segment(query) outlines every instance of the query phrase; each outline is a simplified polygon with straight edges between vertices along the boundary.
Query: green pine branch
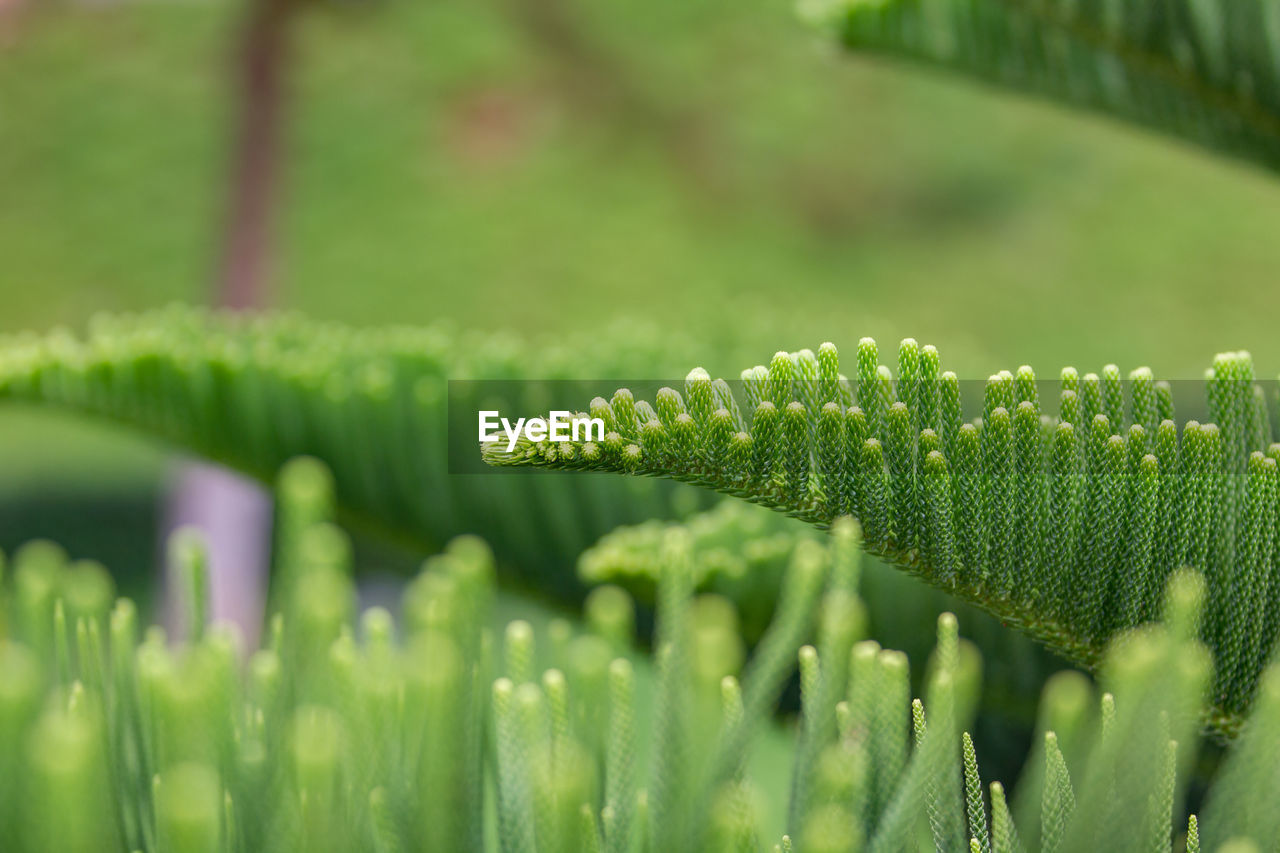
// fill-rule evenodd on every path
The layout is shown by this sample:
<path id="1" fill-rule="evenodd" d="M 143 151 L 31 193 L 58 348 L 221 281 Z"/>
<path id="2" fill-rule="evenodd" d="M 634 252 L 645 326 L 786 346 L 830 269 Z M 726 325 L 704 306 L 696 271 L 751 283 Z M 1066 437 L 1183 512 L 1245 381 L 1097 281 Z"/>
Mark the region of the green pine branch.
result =
<path id="1" fill-rule="evenodd" d="M 1197 568 L 1208 578 L 1208 600 L 1202 632 L 1218 663 L 1208 723 L 1228 734 L 1236 729 L 1280 628 L 1280 554 L 1275 541 L 1279 444 L 1271 444 L 1270 415 L 1247 352 L 1218 355 L 1204 382 L 1213 423 L 1174 422 L 1172 390 L 1144 368 L 1124 378 L 1112 364 L 1099 375 L 1063 370 L 1056 400 L 1042 402 L 1032 369 L 997 373 L 986 383 L 981 413 L 964 411 L 958 377 L 941 369 L 937 351 L 908 339 L 900 346 L 896 381 L 880 361 L 874 340 L 861 341 L 853 381 L 842 374 L 835 346 L 774 355 L 770 365 L 742 371 L 740 398 L 729 385 L 695 368 L 682 392 L 662 387 L 652 403 L 634 400 L 627 388 L 591 402 L 588 411 L 606 423 L 604 441 L 535 442 L 522 435 L 510 452 L 502 442 L 481 445 L 490 465 L 618 472 L 686 481 L 776 509 L 823 527 L 846 513 L 862 522 L 867 550 L 988 611 L 1085 666 L 1095 667 L 1111 636 L 1156 617 L 1166 578 L 1182 565 Z"/>
<path id="2" fill-rule="evenodd" d="M 618 524 L 678 515 L 672 489 L 639 482 L 623 485 L 592 481 L 450 476 L 447 420 L 449 380 L 580 379 L 586 377 L 641 375 L 655 369 L 677 369 L 676 360 L 693 349 L 677 335 L 634 324 L 619 326 L 607 335 L 612 343 L 586 363 L 580 360 L 581 342 L 563 341 L 537 346 L 502 334 L 457 332 L 448 326 L 360 328 L 310 320 L 298 314 L 238 315 L 177 306 L 140 315 L 97 316 L 83 336 L 62 330 L 46 335 L 0 335 L 0 403 L 37 403 L 118 422 L 268 482 L 288 460 L 304 454 L 323 459 L 330 469 L 344 520 L 434 550 L 461 532 L 477 532 L 493 541 L 504 569 L 515 568 L 547 590 L 575 596 L 581 589 L 555 556 L 578 553 Z M 528 403 L 538 405 L 538 390 L 530 388 Z"/>
<path id="3" fill-rule="evenodd" d="M 801 8 L 810 17 L 833 29 L 845 45 L 858 51 L 898 56 L 967 74 L 992 83 L 1096 111 L 1158 130 L 1233 156 L 1280 168 L 1280 6 L 1268 0 L 1156 0 L 1152 2 L 1072 2 L 1057 0 L 811 0 Z"/>

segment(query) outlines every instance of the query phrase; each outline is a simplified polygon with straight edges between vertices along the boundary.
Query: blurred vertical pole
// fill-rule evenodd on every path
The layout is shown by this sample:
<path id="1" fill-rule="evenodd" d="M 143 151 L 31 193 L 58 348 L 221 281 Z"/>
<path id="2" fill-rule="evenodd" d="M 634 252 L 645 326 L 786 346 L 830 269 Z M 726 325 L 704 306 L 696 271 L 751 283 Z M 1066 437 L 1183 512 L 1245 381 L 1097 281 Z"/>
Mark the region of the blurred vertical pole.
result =
<path id="1" fill-rule="evenodd" d="M 188 461 L 178 467 L 168 493 L 165 520 L 166 536 L 183 527 L 194 527 L 201 531 L 207 545 L 209 596 L 209 615 L 212 619 L 234 623 L 240 628 L 247 652 L 255 649 L 263 620 L 271 538 L 272 501 L 262 486 L 230 470 L 208 463 Z M 166 564 L 165 614 L 166 627 L 174 637 L 183 635 L 187 626 L 178 624 L 183 610 L 181 579 L 175 575 L 175 566 Z"/>
<path id="2" fill-rule="evenodd" d="M 235 122 L 228 179 L 229 194 L 214 300 L 223 307 L 238 310 L 259 308 L 267 304 L 272 270 L 284 115 L 287 105 L 288 31 L 298 4 L 295 0 L 248 0 L 245 17 L 233 61 Z M 182 465 L 168 497 L 167 532 L 188 524 L 204 531 L 208 544 L 211 617 L 239 624 L 249 649 L 255 648 L 263 616 L 270 556 L 271 501 L 259 485 L 223 468 L 199 462 Z M 167 599 L 170 627 L 177 616 L 175 583 L 168 583 Z"/>

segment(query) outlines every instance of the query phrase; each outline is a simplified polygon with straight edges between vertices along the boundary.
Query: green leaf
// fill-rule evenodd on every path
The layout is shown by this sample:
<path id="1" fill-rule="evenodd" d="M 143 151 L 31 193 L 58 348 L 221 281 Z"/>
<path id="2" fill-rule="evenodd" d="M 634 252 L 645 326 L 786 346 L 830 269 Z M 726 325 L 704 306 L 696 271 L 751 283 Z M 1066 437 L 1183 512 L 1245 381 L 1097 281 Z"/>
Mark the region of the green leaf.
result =
<path id="1" fill-rule="evenodd" d="M 803 6 L 810 17 L 833 29 L 839 39 L 852 50 L 905 58 L 972 76 L 988 82 L 1112 116 L 1274 168 L 1280 165 L 1280 7 L 1265 0 L 1161 0 L 1157 2 L 1044 2 L 1040 0 L 832 0 Z M 1100 409 L 1114 420 L 1114 396 Z"/>

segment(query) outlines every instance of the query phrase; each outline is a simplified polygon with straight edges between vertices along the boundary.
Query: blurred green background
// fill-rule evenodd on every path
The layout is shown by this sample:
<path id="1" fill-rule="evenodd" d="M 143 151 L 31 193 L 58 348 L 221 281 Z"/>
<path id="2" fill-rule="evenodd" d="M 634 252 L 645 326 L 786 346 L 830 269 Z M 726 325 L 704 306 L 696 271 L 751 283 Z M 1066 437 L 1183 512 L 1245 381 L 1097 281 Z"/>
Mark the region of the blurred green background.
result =
<path id="1" fill-rule="evenodd" d="M 898 66 L 844 55 L 798 21 L 787 0 L 586 3 L 581 0 L 297 0 L 288 27 L 277 202 L 264 304 L 356 324 L 436 321 L 545 338 L 631 316 L 694 337 L 712 374 L 732 374 L 774 352 L 834 340 L 849 351 L 861 335 L 874 335 L 889 352 L 903 334 L 940 347 L 946 365 L 968 379 L 1028 362 L 1049 377 L 1062 366 L 1151 365 L 1161 377 L 1195 377 L 1219 349 L 1249 348 L 1265 378 L 1280 370 L 1272 275 L 1280 260 L 1280 186 L 1263 172 L 1098 119 Z M 94 312 L 145 309 L 175 300 L 214 304 L 234 162 L 238 67 L 249 6 L 212 0 L 0 0 L 0 332 L 81 326 Z M 153 564 L 170 455 L 119 429 L 9 407 L 0 412 L 0 549 L 48 535 L 130 577 Z"/>
<path id="2" fill-rule="evenodd" d="M 927 74 L 841 55 L 795 19 L 786 0 L 585 3 L 578 0 L 353 0 L 301 10 L 293 27 L 279 231 L 270 302 L 353 323 L 453 318 L 469 326 L 549 332 L 587 327 L 625 313 L 748 343 L 765 356 L 783 345 L 909 334 L 936 344 L 969 376 L 1028 361 L 1045 372 L 1069 363 L 1149 363 L 1163 374 L 1194 376 L 1217 348 L 1247 346 L 1269 368 L 1280 363 L 1268 313 L 1280 190 L 1262 173 L 1134 131 Z M 9 12 L 0 60 L 0 253 L 6 269 L 0 328 L 11 330 L 80 322 L 93 312 L 209 298 L 226 196 L 236 43 L 245 11 L 235 2 L 29 2 Z M 539 16 L 562 18 L 571 35 L 549 35 Z"/>

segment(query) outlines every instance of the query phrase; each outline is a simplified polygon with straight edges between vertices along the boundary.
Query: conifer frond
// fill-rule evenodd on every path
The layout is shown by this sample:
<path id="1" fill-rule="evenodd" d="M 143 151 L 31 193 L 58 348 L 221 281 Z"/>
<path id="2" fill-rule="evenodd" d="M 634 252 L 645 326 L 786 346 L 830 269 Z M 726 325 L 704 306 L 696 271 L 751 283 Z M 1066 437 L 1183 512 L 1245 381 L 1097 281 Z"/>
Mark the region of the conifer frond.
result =
<path id="1" fill-rule="evenodd" d="M 1000 782 L 992 782 L 991 787 L 992 835 L 992 849 L 994 853 L 1018 853 L 1022 850 L 1005 798 L 1003 787 Z"/>
<path id="2" fill-rule="evenodd" d="M 804 540 L 817 541 L 821 533 L 780 516 L 736 501 L 722 501 L 710 509 L 687 517 L 678 524 L 689 534 L 692 581 L 698 590 L 724 595 L 733 601 L 741 616 L 743 634 L 753 641 L 763 631 L 776 604 L 778 586 L 794 551 Z M 663 564 L 661 544 L 673 522 L 650 519 L 639 524 L 617 527 L 579 555 L 577 569 L 582 581 L 591 586 L 607 583 L 621 585 L 642 599 L 652 601 Z"/>
<path id="3" fill-rule="evenodd" d="M 979 776 L 976 753 L 969 732 L 963 732 L 962 744 L 964 767 L 964 778 L 966 798 L 966 814 L 971 845 L 980 853 L 987 853 L 991 850 L 987 826 L 986 813 L 983 801 L 981 781 Z"/>
<path id="4" fill-rule="evenodd" d="M 814 0 L 800 7 L 834 30 L 845 45 L 856 50 L 901 57 L 960 72 L 1000 85 L 1092 110 L 1168 133 L 1226 154 L 1280 168 L 1280 7 L 1268 0 L 1182 0 L 1092 3 L 1026 0 Z"/>
<path id="5" fill-rule="evenodd" d="M 1247 353 L 1219 354 L 1205 378 L 1209 423 L 1173 421 L 1173 393 L 1144 367 L 1123 380 L 1114 364 L 1093 375 L 1065 369 L 1051 402 L 1029 366 L 992 375 L 985 385 L 981 412 L 963 410 L 961 384 L 953 372 L 942 372 L 936 349 L 902 342 L 897 380 L 879 360 L 875 341 L 862 339 L 852 380 L 842 375 L 835 345 L 775 355 L 770 364 L 743 371 L 738 400 L 729 383 L 713 383 L 702 369 L 690 372 L 684 392 L 663 387 L 650 405 L 621 388 L 613 397 L 627 408 L 597 397 L 588 408 L 609 426 L 603 441 L 535 442 L 522 435 L 511 451 L 498 442 L 481 445 L 489 464 L 618 472 L 686 481 L 782 511 L 823 527 L 845 513 L 860 520 L 868 550 L 989 611 L 1085 666 L 1096 666 L 1110 637 L 1156 616 L 1165 581 L 1180 565 L 1198 568 L 1208 579 L 1208 603 L 1201 631 L 1218 664 L 1208 722 L 1227 733 L 1235 730 L 1280 628 L 1280 556 L 1275 540 L 1279 444 L 1272 444 L 1268 408 Z M 722 388 L 714 404 L 707 389 Z"/>
<path id="6" fill-rule="evenodd" d="M 679 335 L 642 326 L 620 326 L 607 335 L 608 353 L 596 346 L 590 363 L 580 360 L 581 341 L 537 346 L 506 335 L 458 332 L 443 324 L 424 327 L 355 328 L 293 314 L 236 315 L 176 306 L 146 314 L 96 317 L 83 337 L 62 329 L 46 335 L 0 335 L 0 402 L 38 403 L 119 422 L 268 482 L 289 459 L 306 454 L 319 458 L 330 468 L 342 517 L 432 550 L 463 531 L 483 535 L 493 542 L 503 565 L 532 573 L 545 589 L 576 593 L 580 589 L 554 556 L 579 552 L 617 524 L 677 515 L 671 489 L 638 482 L 619 488 L 603 482 L 553 481 L 501 482 L 490 477 L 449 477 L 448 384 L 450 380 L 568 380 L 594 376 L 648 375 L 655 369 L 677 369 L 679 355 L 693 350 Z"/>

